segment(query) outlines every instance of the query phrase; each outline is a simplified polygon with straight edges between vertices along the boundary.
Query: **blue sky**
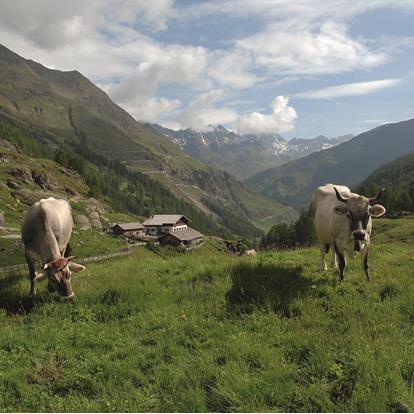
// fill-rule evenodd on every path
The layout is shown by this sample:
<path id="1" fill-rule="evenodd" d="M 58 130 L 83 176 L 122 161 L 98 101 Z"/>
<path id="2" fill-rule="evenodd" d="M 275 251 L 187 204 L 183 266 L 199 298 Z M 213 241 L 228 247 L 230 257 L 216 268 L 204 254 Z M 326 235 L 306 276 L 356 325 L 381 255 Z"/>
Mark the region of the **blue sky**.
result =
<path id="1" fill-rule="evenodd" d="M 195 1 L 181 0 L 134 1 L 130 0 L 73 0 L 69 3 L 61 0 L 22 0 L 18 2 L 0 0 L 0 37 L 5 45 L 25 57 L 33 59 L 49 67 L 64 70 L 77 69 L 105 90 L 113 99 L 139 120 L 161 123 L 172 128 L 192 128 L 205 131 L 209 124 L 219 123 L 243 133 L 279 133 L 287 138 L 298 137 L 310 138 L 320 134 L 335 136 L 351 133 L 356 134 L 382 124 L 414 117 L 414 1 L 408 0 L 230 0 Z"/>

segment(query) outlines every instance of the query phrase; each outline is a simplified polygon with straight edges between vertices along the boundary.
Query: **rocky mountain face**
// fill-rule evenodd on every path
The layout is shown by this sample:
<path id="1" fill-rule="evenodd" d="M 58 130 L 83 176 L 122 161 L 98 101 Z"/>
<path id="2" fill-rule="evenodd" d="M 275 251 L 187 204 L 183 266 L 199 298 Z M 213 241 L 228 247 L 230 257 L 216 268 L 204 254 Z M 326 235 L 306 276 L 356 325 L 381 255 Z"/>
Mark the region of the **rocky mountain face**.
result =
<path id="1" fill-rule="evenodd" d="M 348 134 L 341 136 L 337 137 L 329 138 L 323 135 L 320 135 L 312 139 L 294 138 L 288 142 L 289 146 L 289 152 L 292 156 L 292 159 L 296 159 L 301 158 L 315 152 L 328 149 L 347 141 L 353 138 L 353 134 Z"/>
<path id="2" fill-rule="evenodd" d="M 106 203 L 90 197 L 90 189 L 80 175 L 74 171 L 63 167 L 57 163 L 50 160 L 38 159 L 27 156 L 9 142 L 0 138 L 0 188 L 1 192 L 0 205 L 2 212 L 0 220 L 0 226 L 6 226 L 16 228 L 20 228 L 23 216 L 28 207 L 42 198 L 52 197 L 65 199 L 72 204 L 75 222 L 81 230 L 87 230 L 92 228 L 99 231 L 109 227 L 111 223 L 107 216 L 109 209 Z"/>
<path id="3" fill-rule="evenodd" d="M 313 139 L 307 139 L 295 138 L 289 141 L 277 134 L 239 134 L 227 129 L 220 125 L 212 126 L 206 131 L 200 132 L 190 129 L 184 129 L 175 131 L 154 123 L 151 127 L 157 133 L 165 136 L 178 145 L 186 152 L 192 156 L 214 167 L 228 172 L 243 181 L 264 170 L 307 155 L 322 150 L 329 148 L 351 139 L 353 135 L 347 135 L 335 138 L 329 138 L 321 135 Z"/>

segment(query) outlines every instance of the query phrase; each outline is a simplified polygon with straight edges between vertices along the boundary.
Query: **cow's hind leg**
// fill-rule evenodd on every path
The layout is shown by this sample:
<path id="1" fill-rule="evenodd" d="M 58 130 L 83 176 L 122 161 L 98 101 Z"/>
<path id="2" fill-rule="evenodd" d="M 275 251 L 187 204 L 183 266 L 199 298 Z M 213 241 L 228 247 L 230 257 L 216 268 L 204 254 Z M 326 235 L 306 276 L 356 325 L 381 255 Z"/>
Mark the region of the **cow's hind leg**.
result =
<path id="1" fill-rule="evenodd" d="M 339 275 L 341 280 L 344 280 L 346 264 L 346 260 L 344 256 L 343 251 L 341 253 L 336 243 L 334 243 L 334 248 L 338 262 L 339 268 Z"/>
<path id="2" fill-rule="evenodd" d="M 320 268 L 321 271 L 326 271 L 327 269 L 327 267 L 325 259 L 325 254 L 329 252 L 329 244 L 325 244 L 323 242 L 320 246 L 321 257 Z"/>
<path id="3" fill-rule="evenodd" d="M 365 274 L 368 281 L 370 281 L 369 270 L 369 248 L 370 247 L 366 246 L 363 251 L 361 257 L 362 255 L 362 263 Z"/>
<path id="4" fill-rule="evenodd" d="M 34 258 L 30 250 L 26 248 L 25 251 L 25 255 L 29 270 L 29 274 L 31 285 L 30 289 L 30 293 L 31 295 L 35 295 L 36 294 L 35 281 L 36 275 Z"/>

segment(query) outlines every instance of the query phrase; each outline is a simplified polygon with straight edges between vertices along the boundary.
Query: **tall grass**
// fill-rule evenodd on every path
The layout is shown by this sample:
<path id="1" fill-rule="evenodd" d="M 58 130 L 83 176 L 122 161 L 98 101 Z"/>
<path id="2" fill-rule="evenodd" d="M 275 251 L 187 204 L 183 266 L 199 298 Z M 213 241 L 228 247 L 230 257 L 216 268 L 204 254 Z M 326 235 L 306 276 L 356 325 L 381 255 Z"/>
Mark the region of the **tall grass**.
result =
<path id="1" fill-rule="evenodd" d="M 63 303 L 45 293 L 46 286 L 39 287 L 41 294 L 34 300 L 28 297 L 29 282 L 14 275 L 0 280 L 0 410 L 5 411 L 327 411 L 412 411 L 414 375 L 414 327 L 413 244 L 376 244 L 372 253 L 372 281 L 367 283 L 358 262 L 350 262 L 345 282 L 341 283 L 331 272 L 324 274 L 317 272 L 319 257 L 316 248 L 267 253 L 252 258 L 241 258 L 226 255 L 219 245 L 210 242 L 192 253 L 178 254 L 168 249 L 149 250 L 138 247 L 130 257 L 90 265 L 84 273 L 73 275 L 73 286 L 78 298 L 74 304 Z"/>

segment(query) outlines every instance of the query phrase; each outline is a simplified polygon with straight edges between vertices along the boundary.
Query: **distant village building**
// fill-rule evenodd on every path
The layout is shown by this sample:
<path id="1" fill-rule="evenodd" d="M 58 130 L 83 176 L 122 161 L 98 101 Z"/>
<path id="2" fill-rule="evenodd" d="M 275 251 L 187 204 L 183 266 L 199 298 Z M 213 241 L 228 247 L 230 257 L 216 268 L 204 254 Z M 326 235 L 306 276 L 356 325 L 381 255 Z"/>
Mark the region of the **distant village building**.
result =
<path id="1" fill-rule="evenodd" d="M 161 236 L 159 239 L 160 244 L 166 244 L 175 246 L 182 245 L 186 247 L 190 247 L 195 246 L 201 243 L 204 239 L 204 235 L 196 230 L 188 227 L 184 230 L 180 231 L 170 231 Z"/>
<path id="2" fill-rule="evenodd" d="M 143 223 L 146 234 L 154 236 L 159 236 L 171 232 L 171 233 L 184 231 L 188 229 L 188 224 L 191 222 L 185 216 L 181 215 L 153 215 Z"/>
<path id="3" fill-rule="evenodd" d="M 129 223 L 115 224 L 112 228 L 113 234 L 118 235 L 125 235 L 129 237 L 138 237 L 144 234 L 144 227 L 141 223 L 137 222 L 133 223 Z"/>

